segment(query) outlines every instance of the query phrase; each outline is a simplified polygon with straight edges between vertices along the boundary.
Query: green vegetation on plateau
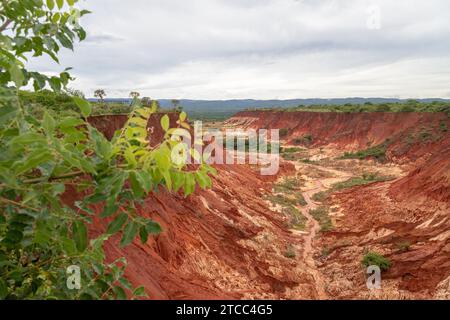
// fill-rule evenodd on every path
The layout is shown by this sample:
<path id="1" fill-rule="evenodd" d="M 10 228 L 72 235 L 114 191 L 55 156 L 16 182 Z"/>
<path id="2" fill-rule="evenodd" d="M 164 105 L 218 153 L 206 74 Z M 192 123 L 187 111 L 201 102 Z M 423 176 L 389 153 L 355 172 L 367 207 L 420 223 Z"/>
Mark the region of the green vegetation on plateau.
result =
<path id="1" fill-rule="evenodd" d="M 283 108 L 266 108 L 250 109 L 248 110 L 267 111 L 281 111 L 292 112 L 296 111 L 315 112 L 332 112 L 349 113 L 372 112 L 443 112 L 450 116 L 450 102 L 442 101 L 425 102 L 414 100 L 409 100 L 405 102 L 386 103 L 376 104 L 368 102 L 363 104 L 350 104 L 350 103 L 342 105 L 315 105 L 307 106 L 301 105 L 293 107 Z"/>

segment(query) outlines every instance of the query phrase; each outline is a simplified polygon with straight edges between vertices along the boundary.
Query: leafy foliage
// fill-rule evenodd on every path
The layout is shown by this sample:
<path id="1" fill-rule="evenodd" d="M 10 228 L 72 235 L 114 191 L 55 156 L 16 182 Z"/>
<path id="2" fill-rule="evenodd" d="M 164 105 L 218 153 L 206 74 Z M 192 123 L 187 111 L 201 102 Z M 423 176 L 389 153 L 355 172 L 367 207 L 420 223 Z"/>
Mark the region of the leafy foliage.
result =
<path id="1" fill-rule="evenodd" d="M 202 164 L 194 171 L 188 171 L 184 165 L 172 163 L 171 152 L 180 142 L 173 138 L 173 131 L 163 116 L 161 127 L 166 131 L 165 138 L 157 147 L 151 148 L 148 142 L 147 122 L 156 107 L 142 107 L 138 101 L 133 106 L 126 125 L 109 141 L 86 121 L 92 110 L 92 105 L 78 95 L 71 99 L 80 111 L 76 115 L 68 116 L 44 110 L 40 118 L 34 116 L 32 103 L 24 104 L 24 95 L 19 92 L 20 87 L 33 78 L 36 90 L 42 89 L 47 83 L 55 93 L 66 85 L 71 76 L 66 71 L 58 77 L 49 77 L 24 69 L 25 53 L 31 53 L 37 56 L 46 53 L 56 60 L 60 45 L 72 49 L 75 35 L 82 41 L 86 33 L 78 24 L 78 18 L 87 12 L 74 8 L 75 0 L 19 1 L 2 1 L 0 50 L 0 299 L 123 299 L 145 295 L 144 287 L 134 288 L 124 276 L 126 261 L 122 258 L 106 264 L 103 244 L 114 234 L 121 233 L 121 246 L 129 245 L 138 235 L 144 244 L 150 236 L 162 231 L 158 223 L 140 215 L 143 197 L 163 186 L 172 191 L 183 190 L 186 197 L 193 192 L 197 184 L 204 188 L 211 186 L 210 174 L 214 173 L 214 169 Z M 73 290 L 68 284 L 67 268 L 73 266 L 80 267 L 81 287 Z M 95 217 L 109 220 L 107 231 L 93 237 L 89 231 Z M 180 114 L 179 124 L 188 128 L 185 114 Z M 42 92 L 42 99 L 51 99 L 49 92 Z M 2 33 L 9 26 L 7 35 Z M 99 215 L 95 208 L 102 208 Z"/>
<path id="2" fill-rule="evenodd" d="M 375 252 L 369 252 L 364 255 L 364 256 L 362 260 L 362 265 L 366 267 L 368 267 L 372 265 L 375 265 L 379 267 L 382 271 L 388 271 L 392 264 L 391 261 L 380 254 Z"/>

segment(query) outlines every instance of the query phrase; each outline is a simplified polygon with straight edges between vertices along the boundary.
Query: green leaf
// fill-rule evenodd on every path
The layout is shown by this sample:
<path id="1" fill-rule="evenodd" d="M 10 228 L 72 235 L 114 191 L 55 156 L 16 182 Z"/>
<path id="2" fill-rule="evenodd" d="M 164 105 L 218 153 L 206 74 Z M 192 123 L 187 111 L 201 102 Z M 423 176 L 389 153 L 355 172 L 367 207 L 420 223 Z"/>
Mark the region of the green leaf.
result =
<path id="1" fill-rule="evenodd" d="M 147 297 L 147 293 L 146 295 L 145 288 L 142 286 L 141 286 L 137 288 L 133 291 L 133 296 L 140 297 Z"/>
<path id="2" fill-rule="evenodd" d="M 48 112 L 49 111 L 45 111 L 43 119 L 43 127 L 47 134 L 51 134 L 55 129 L 56 123 L 54 119 Z"/>
<path id="3" fill-rule="evenodd" d="M 64 0 L 56 0 L 57 5 L 59 9 L 63 9 L 62 8 L 64 4 Z"/>
<path id="4" fill-rule="evenodd" d="M 166 188 L 170 191 L 172 190 L 172 183 L 171 176 L 169 171 L 163 171 L 161 172 L 164 178 L 165 184 L 166 184 Z"/>
<path id="5" fill-rule="evenodd" d="M 5 299 L 8 295 L 8 288 L 6 283 L 1 277 L 0 279 L 0 300 L 1 300 Z"/>
<path id="6" fill-rule="evenodd" d="M 84 122 L 82 119 L 73 117 L 69 117 L 65 118 L 59 123 L 59 127 L 62 128 L 71 128 L 84 124 Z"/>
<path id="7" fill-rule="evenodd" d="M 140 229 L 139 233 L 141 240 L 141 241 L 144 245 L 148 240 L 148 231 L 146 230 L 146 226 L 141 226 Z"/>
<path id="8" fill-rule="evenodd" d="M 132 286 L 130 282 L 125 278 L 121 277 L 120 279 L 119 277 L 119 281 L 121 285 L 125 288 L 129 290 L 132 290 Z"/>
<path id="9" fill-rule="evenodd" d="M 37 220 L 36 223 L 35 237 L 35 241 L 37 244 L 44 245 L 48 243 L 51 239 L 51 232 L 50 227 L 46 221 L 44 220 Z"/>
<path id="10" fill-rule="evenodd" d="M 103 134 L 99 132 L 96 128 L 89 126 L 89 128 L 90 134 L 95 143 L 95 150 L 97 154 L 101 157 L 106 160 L 109 160 L 112 156 L 112 147 L 110 142 L 105 138 Z"/>
<path id="11" fill-rule="evenodd" d="M 170 120 L 167 114 L 165 114 L 161 119 L 161 125 L 164 131 L 168 131 L 170 123 Z"/>
<path id="12" fill-rule="evenodd" d="M 184 122 L 187 116 L 186 112 L 182 111 L 184 112 L 181 112 L 179 118 L 181 122 Z"/>
<path id="13" fill-rule="evenodd" d="M 14 138 L 10 141 L 10 144 L 14 146 L 14 145 L 21 144 L 26 145 L 34 143 L 46 143 L 47 139 L 42 135 L 35 133 L 26 133 Z"/>
<path id="14" fill-rule="evenodd" d="M 136 172 L 130 172 L 130 175 L 129 175 L 131 187 L 135 196 L 138 198 L 140 198 L 143 196 L 144 192 L 144 190 L 141 184 L 136 177 Z"/>
<path id="15" fill-rule="evenodd" d="M 133 241 L 137 234 L 139 229 L 139 224 L 133 221 L 130 221 L 126 226 L 123 233 L 123 236 L 120 243 L 121 247 L 124 247 L 128 245 Z"/>
<path id="16" fill-rule="evenodd" d="M 209 176 L 208 176 L 206 172 L 198 171 L 195 174 L 195 176 L 196 180 L 201 188 L 204 189 L 208 187 L 211 187 L 211 180 Z"/>
<path id="17" fill-rule="evenodd" d="M 79 252 L 84 252 L 87 247 L 88 243 L 88 237 L 87 228 L 84 222 L 79 220 L 73 223 L 72 226 L 73 237 L 76 244 L 76 246 Z"/>
<path id="18" fill-rule="evenodd" d="M 153 186 L 152 179 L 151 175 L 148 172 L 144 171 L 136 171 L 136 178 L 139 182 L 141 186 L 147 193 L 151 191 Z"/>
<path id="19" fill-rule="evenodd" d="M 20 175 L 29 171 L 29 170 L 37 168 L 38 166 L 42 164 L 50 161 L 54 159 L 53 155 L 47 151 L 42 151 L 45 149 L 39 149 L 37 150 L 27 157 L 25 161 L 14 168 L 14 172 L 16 175 Z"/>
<path id="20" fill-rule="evenodd" d="M 115 286 L 113 289 L 113 290 L 116 295 L 116 299 L 119 300 L 126 300 L 127 298 L 126 294 L 123 288 L 119 286 Z"/>
<path id="21" fill-rule="evenodd" d="M 116 204 L 112 203 L 114 204 L 109 204 L 105 205 L 105 206 L 100 216 L 102 218 L 108 217 L 112 215 L 117 211 L 119 207 Z"/>
<path id="22" fill-rule="evenodd" d="M 23 72 L 19 67 L 18 65 L 14 64 L 12 64 L 9 69 L 9 74 L 10 72 L 11 79 L 15 84 L 17 88 L 21 87 L 23 84 L 25 78 Z"/>
<path id="23" fill-rule="evenodd" d="M 77 248 L 75 243 L 73 240 L 66 237 L 64 237 L 59 240 L 62 248 L 67 255 L 72 256 L 77 254 Z"/>
<path id="24" fill-rule="evenodd" d="M 82 98 L 78 97 L 73 97 L 74 102 L 75 102 L 80 109 L 83 116 L 86 118 L 91 114 L 92 108 L 89 102 Z"/>
<path id="25" fill-rule="evenodd" d="M 185 178 L 183 173 L 181 172 L 173 171 L 174 172 L 171 172 L 173 185 L 173 189 L 176 193 L 184 184 Z"/>
<path id="26" fill-rule="evenodd" d="M 49 83 L 51 87 L 54 92 L 60 92 L 61 88 L 61 82 L 59 78 L 54 76 L 49 79 Z"/>
<path id="27" fill-rule="evenodd" d="M 49 10 L 53 10 L 53 9 L 55 5 L 54 0 L 46 0 L 47 6 L 49 9 Z"/>
<path id="28" fill-rule="evenodd" d="M 185 177 L 184 186 L 184 191 L 185 197 L 186 197 L 194 192 L 195 188 L 195 178 L 193 174 L 191 173 L 186 173 Z"/>
<path id="29" fill-rule="evenodd" d="M 162 228 L 161 227 L 157 222 L 150 220 L 146 223 L 146 231 L 150 234 L 156 235 L 162 232 Z"/>
<path id="30" fill-rule="evenodd" d="M 109 224 L 107 231 L 108 234 L 114 234 L 121 230 L 121 229 L 128 219 L 128 215 L 124 213 L 120 213 L 122 214 L 117 215 L 115 219 Z"/>

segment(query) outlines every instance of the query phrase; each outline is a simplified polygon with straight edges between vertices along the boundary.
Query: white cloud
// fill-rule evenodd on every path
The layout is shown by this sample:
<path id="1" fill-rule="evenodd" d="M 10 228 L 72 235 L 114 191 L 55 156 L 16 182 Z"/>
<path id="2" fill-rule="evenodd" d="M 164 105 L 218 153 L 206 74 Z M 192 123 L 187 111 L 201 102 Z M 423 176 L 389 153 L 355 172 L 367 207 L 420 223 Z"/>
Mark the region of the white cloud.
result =
<path id="1" fill-rule="evenodd" d="M 196 99 L 345 97 L 355 96 L 445 97 L 449 94 L 446 86 L 450 81 L 450 20 L 448 16 L 450 4 L 447 0 L 243 0 L 133 0 L 129 1 L 111 0 L 91 0 L 79 4 L 94 12 L 82 21 L 88 32 L 88 40 L 76 46 L 74 53 L 65 52 L 61 60 L 63 66 L 72 66 L 77 79 L 73 86 L 81 89 L 89 95 L 98 87 L 102 87 L 112 96 L 126 96 L 130 90 L 139 90 L 143 95 L 159 98 L 191 98 Z M 367 7 L 378 4 L 381 11 L 381 30 L 369 30 L 366 25 L 368 17 Z M 44 59 L 32 66 L 42 71 L 55 71 L 63 69 Z"/>

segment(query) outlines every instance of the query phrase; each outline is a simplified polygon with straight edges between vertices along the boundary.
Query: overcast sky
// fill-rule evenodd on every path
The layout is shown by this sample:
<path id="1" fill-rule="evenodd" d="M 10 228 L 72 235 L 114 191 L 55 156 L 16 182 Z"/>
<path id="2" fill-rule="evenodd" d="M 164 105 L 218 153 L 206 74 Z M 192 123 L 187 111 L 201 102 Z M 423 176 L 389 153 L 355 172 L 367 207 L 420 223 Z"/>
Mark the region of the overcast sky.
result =
<path id="1" fill-rule="evenodd" d="M 98 88 L 105 89 L 109 97 L 127 97 L 131 90 L 139 91 L 141 95 L 156 98 L 227 99 L 243 98 L 270 99 L 352 97 L 399 97 L 403 98 L 450 97 L 450 1 L 445 0 L 185 0 L 81 0 L 79 6 L 94 12 L 81 20 L 88 33 L 88 38 L 75 46 L 75 52 L 64 50 L 60 67 L 43 58 L 33 65 L 34 69 L 47 72 L 61 71 L 66 66 L 74 67 L 73 74 L 77 79 L 71 86 L 83 90 L 88 97 Z"/>

